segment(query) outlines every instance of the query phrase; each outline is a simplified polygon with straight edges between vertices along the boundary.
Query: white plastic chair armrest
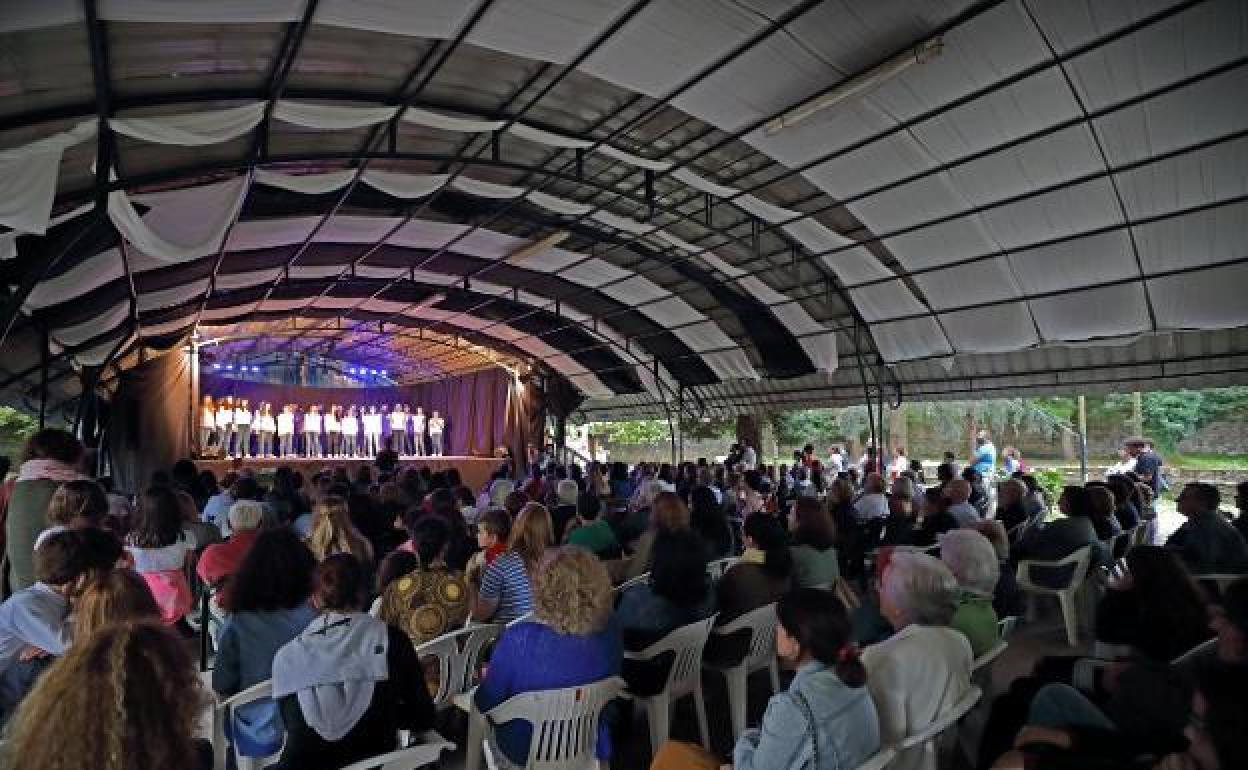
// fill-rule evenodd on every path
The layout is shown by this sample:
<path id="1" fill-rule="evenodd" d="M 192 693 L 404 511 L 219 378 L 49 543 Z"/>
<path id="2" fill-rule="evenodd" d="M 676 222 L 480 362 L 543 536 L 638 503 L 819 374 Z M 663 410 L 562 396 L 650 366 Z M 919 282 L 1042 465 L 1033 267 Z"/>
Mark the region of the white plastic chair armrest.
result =
<path id="1" fill-rule="evenodd" d="M 1070 684 L 1076 689 L 1086 693 L 1094 692 L 1097 671 L 1104 669 L 1111 665 L 1112 661 L 1096 658 L 1081 658 L 1075 661 Z"/>
<path id="2" fill-rule="evenodd" d="M 963 697 L 952 707 L 919 732 L 905 738 L 899 745 L 900 750 L 904 750 L 920 746 L 933 739 L 955 724 L 973 708 L 982 695 L 982 690 L 977 686 L 971 686 Z"/>
<path id="3" fill-rule="evenodd" d="M 889 766 L 896 755 L 896 749 L 885 747 L 858 766 L 853 770 L 884 770 Z"/>

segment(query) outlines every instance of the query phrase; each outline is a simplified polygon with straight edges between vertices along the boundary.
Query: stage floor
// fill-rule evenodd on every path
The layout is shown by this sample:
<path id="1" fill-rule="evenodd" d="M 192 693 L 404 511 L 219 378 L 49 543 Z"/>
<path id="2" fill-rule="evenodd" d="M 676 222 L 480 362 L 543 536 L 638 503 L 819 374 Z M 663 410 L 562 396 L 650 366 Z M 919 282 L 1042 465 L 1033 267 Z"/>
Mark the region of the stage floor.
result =
<path id="1" fill-rule="evenodd" d="M 400 469 L 411 467 L 415 468 L 428 467 L 435 472 L 453 467 L 459 470 L 463 483 L 476 494 L 484 485 L 502 461 L 496 458 L 460 456 L 425 457 L 405 456 L 399 459 Z M 350 473 L 362 465 L 373 466 L 373 460 L 358 458 L 312 458 L 293 457 L 289 458 L 248 458 L 240 461 L 243 467 L 259 471 L 270 471 L 282 466 L 287 466 L 301 471 L 306 476 L 326 468 L 346 467 Z M 194 462 L 199 469 L 212 471 L 219 479 L 234 467 L 235 460 L 225 459 L 201 459 Z"/>

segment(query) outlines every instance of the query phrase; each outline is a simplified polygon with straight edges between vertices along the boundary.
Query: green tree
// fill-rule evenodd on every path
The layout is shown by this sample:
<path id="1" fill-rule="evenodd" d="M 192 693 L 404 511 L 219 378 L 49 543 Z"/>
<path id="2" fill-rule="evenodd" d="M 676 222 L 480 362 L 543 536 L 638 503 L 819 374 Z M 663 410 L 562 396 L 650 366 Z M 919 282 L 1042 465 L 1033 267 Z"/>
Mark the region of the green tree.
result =
<path id="1" fill-rule="evenodd" d="M 12 456 L 23 446 L 25 442 L 38 428 L 37 419 L 26 413 L 6 406 L 0 406 L 0 453 L 6 453 Z"/>
<path id="2" fill-rule="evenodd" d="M 651 444 L 669 441 L 671 435 L 668 423 L 664 420 L 630 420 L 620 421 L 593 423 L 589 426 L 592 434 L 605 436 L 610 442 L 628 444 Z"/>

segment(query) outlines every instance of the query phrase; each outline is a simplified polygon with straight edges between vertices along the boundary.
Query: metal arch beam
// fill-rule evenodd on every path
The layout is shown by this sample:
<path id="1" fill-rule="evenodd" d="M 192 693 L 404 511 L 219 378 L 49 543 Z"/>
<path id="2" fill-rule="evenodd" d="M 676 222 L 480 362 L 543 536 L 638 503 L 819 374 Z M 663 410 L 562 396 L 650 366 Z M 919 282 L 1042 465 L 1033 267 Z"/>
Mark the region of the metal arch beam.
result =
<path id="1" fill-rule="evenodd" d="M 492 6 L 495 0 L 478 0 L 474 9 L 451 41 L 438 41 L 429 47 L 406 76 L 390 98 L 404 108 L 417 97 L 449 59 L 453 52 L 466 38 Z M 382 128 L 380 124 L 372 127 L 359 149 L 351 158 L 351 165 L 355 167 L 355 173 L 333 204 L 309 233 L 302 244 L 287 261 L 283 272 L 287 272 L 298 260 L 318 233 L 345 204 L 358 184 L 370 162 L 372 149 L 382 137 Z M 273 281 L 260 302 L 269 298 L 279 283 L 281 272 L 278 277 Z M 418 76 L 420 79 L 412 93 L 407 93 Z M 430 60 L 434 61 L 426 70 Z"/>

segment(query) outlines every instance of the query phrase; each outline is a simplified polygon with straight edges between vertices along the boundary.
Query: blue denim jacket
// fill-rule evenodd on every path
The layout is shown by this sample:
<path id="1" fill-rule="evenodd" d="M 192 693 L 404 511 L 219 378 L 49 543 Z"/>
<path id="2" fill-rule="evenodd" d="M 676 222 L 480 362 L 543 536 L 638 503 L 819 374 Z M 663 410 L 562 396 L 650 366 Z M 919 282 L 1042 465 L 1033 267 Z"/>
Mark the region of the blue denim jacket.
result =
<path id="1" fill-rule="evenodd" d="M 866 687 L 851 688 L 842 683 L 831 668 L 813 660 L 799 668 L 788 690 L 770 699 L 760 728 L 746 730 L 738 739 L 733 752 L 734 770 L 852 770 L 879 750 L 880 738 L 876 709 Z M 814 719 L 814 733 L 818 742 L 819 766 L 814 764 L 810 721 L 793 693 L 804 695 Z"/>

